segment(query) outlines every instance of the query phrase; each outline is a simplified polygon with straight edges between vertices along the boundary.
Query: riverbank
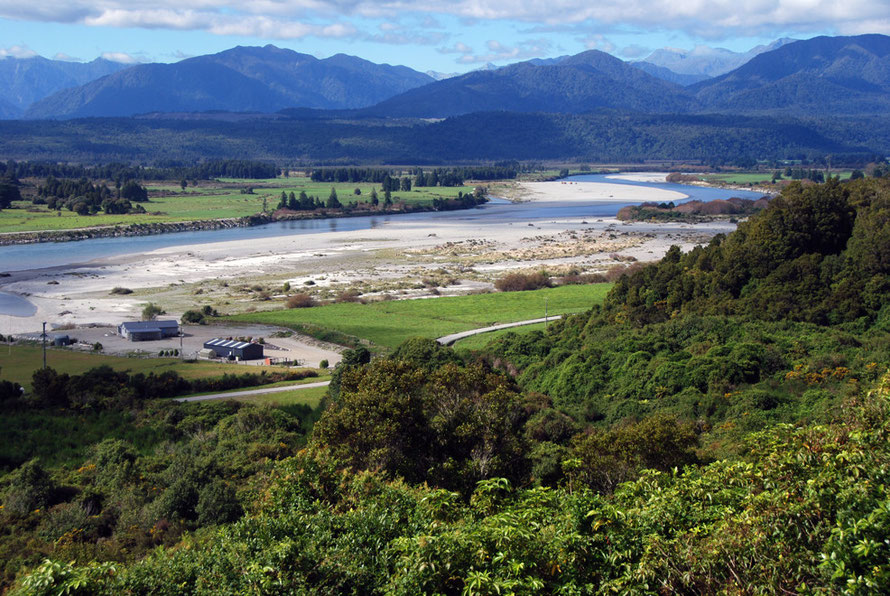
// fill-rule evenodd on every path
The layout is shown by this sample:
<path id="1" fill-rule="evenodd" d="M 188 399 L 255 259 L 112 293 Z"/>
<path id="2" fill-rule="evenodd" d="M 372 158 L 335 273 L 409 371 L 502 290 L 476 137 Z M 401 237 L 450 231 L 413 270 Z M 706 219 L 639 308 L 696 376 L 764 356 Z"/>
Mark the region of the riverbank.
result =
<path id="1" fill-rule="evenodd" d="M 0 233 L 0 246 L 7 246 L 53 242 L 68 242 L 103 238 L 136 237 L 171 233 L 205 231 L 257 226 L 282 221 L 297 221 L 359 217 L 371 215 L 387 215 L 435 211 L 433 206 L 403 205 L 391 208 L 344 210 L 292 211 L 284 209 L 269 213 L 259 213 L 245 217 L 177 222 L 137 223 L 123 225 L 57 230 Z"/>

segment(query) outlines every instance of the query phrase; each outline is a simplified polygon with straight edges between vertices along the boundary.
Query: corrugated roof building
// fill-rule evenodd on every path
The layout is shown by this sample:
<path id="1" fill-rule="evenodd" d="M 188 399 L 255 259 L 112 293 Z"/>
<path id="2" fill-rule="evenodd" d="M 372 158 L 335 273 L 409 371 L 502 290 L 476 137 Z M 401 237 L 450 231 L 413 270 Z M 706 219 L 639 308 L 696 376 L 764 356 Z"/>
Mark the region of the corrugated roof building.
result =
<path id="1" fill-rule="evenodd" d="M 132 341 L 142 341 L 162 339 L 166 337 L 175 337 L 179 335 L 179 325 L 177 321 L 173 320 L 165 320 L 163 321 L 146 321 L 124 322 L 119 325 L 118 331 L 121 336 Z"/>
<path id="2" fill-rule="evenodd" d="M 203 346 L 205 349 L 213 351 L 217 357 L 242 360 L 253 360 L 263 358 L 263 345 L 256 343 L 252 343 L 235 340 L 230 340 L 218 338 L 214 338 L 205 342 Z"/>

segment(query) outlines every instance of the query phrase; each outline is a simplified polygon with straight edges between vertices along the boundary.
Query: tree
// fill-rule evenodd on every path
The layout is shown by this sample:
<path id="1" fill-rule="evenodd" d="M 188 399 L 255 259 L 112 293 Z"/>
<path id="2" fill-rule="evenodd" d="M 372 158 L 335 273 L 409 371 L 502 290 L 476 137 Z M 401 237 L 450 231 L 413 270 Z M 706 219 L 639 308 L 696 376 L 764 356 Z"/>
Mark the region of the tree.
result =
<path id="1" fill-rule="evenodd" d="M 183 192 L 184 192 L 188 185 L 188 183 L 186 179 L 182 179 L 180 182 L 180 185 Z"/>
<path id="2" fill-rule="evenodd" d="M 372 205 L 377 206 L 379 205 L 379 201 L 376 189 L 372 189 L 371 196 L 371 201 Z"/>
<path id="3" fill-rule="evenodd" d="M 3 181 L 0 185 L 0 209 L 7 208 L 11 206 L 12 201 L 16 201 L 21 200 L 21 195 L 18 186 Z"/>
<path id="4" fill-rule="evenodd" d="M 145 306 L 142 311 L 142 319 L 145 321 L 149 321 L 154 320 L 160 315 L 167 314 L 161 307 L 149 302 Z"/>
<path id="5" fill-rule="evenodd" d="M 148 194 L 146 189 L 133 180 L 129 180 L 121 187 L 120 192 L 121 198 L 136 202 L 144 202 L 148 201 Z"/>
<path id="6" fill-rule="evenodd" d="M 337 197 L 336 189 L 333 186 L 325 207 L 333 209 L 341 208 L 342 206 Z"/>

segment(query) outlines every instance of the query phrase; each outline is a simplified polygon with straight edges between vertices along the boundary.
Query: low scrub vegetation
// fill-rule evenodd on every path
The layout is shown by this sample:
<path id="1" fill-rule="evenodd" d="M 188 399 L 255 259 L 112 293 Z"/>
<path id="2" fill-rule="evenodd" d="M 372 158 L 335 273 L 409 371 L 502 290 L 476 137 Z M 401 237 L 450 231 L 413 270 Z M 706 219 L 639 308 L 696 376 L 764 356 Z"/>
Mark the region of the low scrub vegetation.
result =
<path id="1" fill-rule="evenodd" d="M 547 274 L 540 272 L 535 273 L 511 273 L 504 276 L 497 280 L 494 285 L 497 290 L 504 292 L 525 291 L 551 287 L 552 283 L 550 278 Z"/>

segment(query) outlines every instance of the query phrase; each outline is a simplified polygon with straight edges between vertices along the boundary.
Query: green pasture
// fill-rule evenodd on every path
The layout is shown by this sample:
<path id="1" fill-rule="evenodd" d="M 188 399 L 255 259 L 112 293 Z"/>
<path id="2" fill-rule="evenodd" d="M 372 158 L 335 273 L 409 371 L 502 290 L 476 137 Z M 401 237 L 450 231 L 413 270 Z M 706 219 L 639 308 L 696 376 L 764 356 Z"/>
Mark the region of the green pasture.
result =
<path id="1" fill-rule="evenodd" d="M 764 172 L 731 173 L 721 174 L 710 174 L 703 176 L 704 180 L 710 183 L 741 184 L 767 184 L 771 183 L 774 170 Z M 839 176 L 842 180 L 849 179 L 852 171 L 833 171 L 831 176 Z M 781 180 L 790 180 L 787 178 L 781 178 Z M 784 170 L 780 169 L 780 173 Z"/>
<path id="2" fill-rule="evenodd" d="M 546 299 L 547 315 L 581 312 L 601 303 L 612 284 L 566 286 L 521 292 L 510 292 L 424 299 L 374 302 L 369 304 L 341 303 L 309 308 L 248 313 L 232 316 L 232 320 L 279 325 L 299 330 L 328 330 L 362 339 L 384 348 L 394 348 L 407 339 L 416 336 L 435 338 L 457 332 L 503 323 L 544 317 Z"/>
<path id="3" fill-rule="evenodd" d="M 492 341 L 508 333 L 522 334 L 531 332 L 537 330 L 542 332 L 545 328 L 545 323 L 537 323 L 529 325 L 489 332 L 476 335 L 457 341 L 453 346 L 456 350 L 481 350 Z"/>
<path id="4" fill-rule="evenodd" d="M 341 204 L 371 202 L 371 190 L 376 189 L 381 204 L 385 197 L 379 185 L 368 183 L 315 183 L 305 176 L 259 180 L 226 179 L 212 182 L 201 182 L 196 186 L 189 186 L 183 191 L 178 183 L 166 182 L 147 185 L 150 201 L 142 204 L 147 212 L 143 214 L 117 214 L 107 215 L 102 212 L 95 215 L 81 216 L 67 209 L 56 211 L 47 209 L 45 205 L 32 205 L 29 200 L 14 203 L 13 208 L 0 210 L 0 232 L 49 231 L 120 225 L 164 223 L 244 217 L 262 212 L 264 199 L 269 212 L 276 209 L 282 191 L 299 195 L 302 190 L 326 203 L 332 187 L 336 189 Z M 410 205 L 430 205 L 435 198 L 454 198 L 460 192 L 472 192 L 473 187 L 420 187 L 409 191 L 392 193 L 393 202 L 402 201 Z M 361 195 L 354 195 L 355 188 L 360 188 Z M 252 194 L 244 194 L 246 188 L 252 189 Z"/>
<path id="5" fill-rule="evenodd" d="M 149 358 L 102 355 L 66 349 L 47 348 L 47 365 L 58 372 L 74 375 L 81 374 L 90 369 L 103 365 L 107 365 L 118 371 L 126 371 L 131 374 L 142 373 L 147 374 L 152 372 L 159 374 L 172 369 L 185 379 L 192 379 L 221 376 L 226 373 L 260 372 L 251 368 L 237 365 L 198 361 L 194 362 L 182 361 L 176 358 Z M 42 349 L 38 346 L 11 346 L 0 344 L 0 379 L 17 382 L 29 389 L 33 372 L 42 367 Z M 271 367 L 273 371 L 279 367 Z"/>
<path id="6" fill-rule="evenodd" d="M 252 390 L 293 386 L 295 389 L 302 385 L 326 381 L 331 380 L 331 376 L 328 372 L 316 377 L 309 377 L 295 381 L 292 380 L 266 384 L 261 386 L 247 387 L 241 387 L 223 391 L 213 391 L 183 395 L 179 397 L 195 397 L 205 395 L 212 395 L 244 392 Z M 241 368 L 237 372 L 241 373 L 246 372 L 257 372 L 257 369 Z M 267 370 L 264 367 L 258 370 Z"/>
<path id="7" fill-rule="evenodd" d="M 277 407 L 285 407 L 299 405 L 305 405 L 314 409 L 318 406 L 322 398 L 327 391 L 327 387 L 311 387 L 303 389 L 296 389 L 292 391 L 264 394 L 259 395 L 235 397 L 233 399 L 240 402 L 258 405 L 267 405 Z M 318 381 L 318 379 L 313 379 L 313 381 Z"/>

